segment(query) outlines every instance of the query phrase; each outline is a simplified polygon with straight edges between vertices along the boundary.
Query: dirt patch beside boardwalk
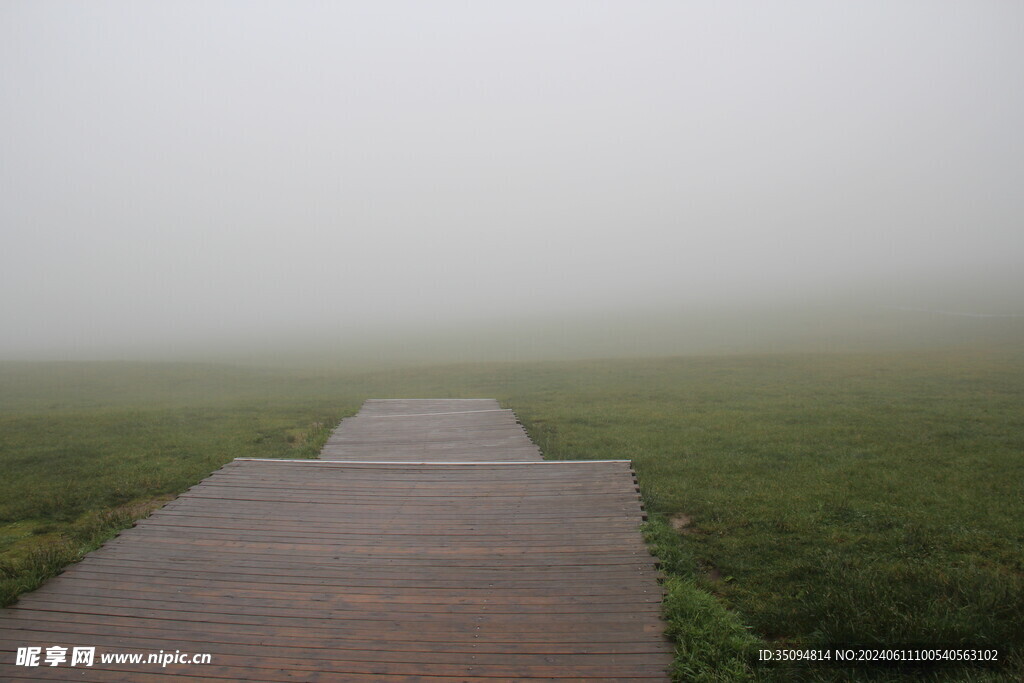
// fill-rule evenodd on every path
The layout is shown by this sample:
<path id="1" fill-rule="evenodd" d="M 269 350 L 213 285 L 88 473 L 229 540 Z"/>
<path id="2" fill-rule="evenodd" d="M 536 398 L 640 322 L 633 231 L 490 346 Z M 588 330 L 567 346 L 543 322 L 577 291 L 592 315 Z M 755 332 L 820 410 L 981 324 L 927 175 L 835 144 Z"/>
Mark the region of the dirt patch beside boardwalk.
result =
<path id="1" fill-rule="evenodd" d="M 683 513 L 679 513 L 669 518 L 669 522 L 673 529 L 682 534 L 691 534 L 696 533 L 696 530 L 693 526 L 693 521 L 692 517 Z"/>

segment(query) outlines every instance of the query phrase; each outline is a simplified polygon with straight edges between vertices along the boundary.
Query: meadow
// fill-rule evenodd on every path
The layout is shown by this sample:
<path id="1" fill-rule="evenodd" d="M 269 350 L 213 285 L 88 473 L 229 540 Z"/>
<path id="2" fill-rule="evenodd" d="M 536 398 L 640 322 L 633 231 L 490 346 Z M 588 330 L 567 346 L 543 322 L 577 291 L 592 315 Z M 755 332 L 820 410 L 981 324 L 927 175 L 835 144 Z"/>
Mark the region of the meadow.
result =
<path id="1" fill-rule="evenodd" d="M 881 352 L 742 354 L 632 359 L 430 365 L 375 370 L 298 368 L 270 369 L 217 364 L 157 363 L 0 363 L 0 594 L 5 604 L 234 457 L 314 457 L 336 423 L 370 397 L 494 397 L 515 411 L 548 459 L 631 458 L 651 517 L 644 532 L 663 563 L 670 634 L 677 640 L 677 680 L 1024 680 L 1024 351 L 1015 343 Z M 759 648 L 922 645 L 999 649 L 1000 662 L 993 666 L 942 667 L 919 670 L 890 667 L 768 666 L 755 661 Z"/>

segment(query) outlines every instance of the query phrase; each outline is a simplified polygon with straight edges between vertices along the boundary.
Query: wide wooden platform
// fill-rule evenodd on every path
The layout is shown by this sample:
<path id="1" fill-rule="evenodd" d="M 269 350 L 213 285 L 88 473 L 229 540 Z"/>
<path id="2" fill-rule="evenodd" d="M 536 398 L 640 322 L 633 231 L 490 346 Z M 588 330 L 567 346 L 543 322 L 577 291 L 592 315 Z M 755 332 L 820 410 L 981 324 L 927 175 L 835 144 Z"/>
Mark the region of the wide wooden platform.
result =
<path id="1" fill-rule="evenodd" d="M 672 655 L 659 616 L 661 594 L 655 567 L 637 529 L 643 516 L 631 467 L 627 461 L 573 462 L 528 461 L 453 463 L 239 460 L 234 461 L 13 606 L 0 611 L 0 680 L 163 681 L 356 681 L 663 680 Z M 93 667 L 15 667 L 17 647 L 96 646 L 97 657 Z M 153 652 L 211 653 L 211 665 L 101 664 L 100 653 Z M 412 414 L 398 404 L 368 405 L 359 417 Z"/>

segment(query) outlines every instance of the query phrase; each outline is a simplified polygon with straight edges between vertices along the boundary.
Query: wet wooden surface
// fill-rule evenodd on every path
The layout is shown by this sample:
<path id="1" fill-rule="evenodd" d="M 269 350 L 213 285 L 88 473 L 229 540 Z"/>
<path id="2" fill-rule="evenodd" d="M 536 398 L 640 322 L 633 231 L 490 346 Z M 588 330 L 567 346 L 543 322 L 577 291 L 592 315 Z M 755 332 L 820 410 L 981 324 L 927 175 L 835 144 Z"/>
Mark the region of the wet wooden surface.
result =
<path id="1" fill-rule="evenodd" d="M 0 679 L 110 681 L 223 680 L 262 681 L 664 680 L 672 649 L 664 639 L 656 570 L 638 531 L 642 513 L 633 474 L 627 462 L 526 462 L 454 464 L 389 464 L 381 462 L 236 460 L 0 614 Z M 96 646 L 98 658 L 92 667 L 15 667 L 17 647 Z M 212 665 L 100 664 L 101 652 L 157 652 L 211 653 Z M 368 403 L 360 417 L 409 416 L 408 405 Z M 420 405 L 421 412 L 453 413 L 440 404 Z"/>
<path id="2" fill-rule="evenodd" d="M 356 416 L 343 420 L 322 450 L 321 458 L 334 460 L 437 461 L 538 461 L 542 459 L 539 450 L 530 440 L 511 410 L 503 410 L 494 399 L 402 399 L 398 400 L 368 400 Z"/>

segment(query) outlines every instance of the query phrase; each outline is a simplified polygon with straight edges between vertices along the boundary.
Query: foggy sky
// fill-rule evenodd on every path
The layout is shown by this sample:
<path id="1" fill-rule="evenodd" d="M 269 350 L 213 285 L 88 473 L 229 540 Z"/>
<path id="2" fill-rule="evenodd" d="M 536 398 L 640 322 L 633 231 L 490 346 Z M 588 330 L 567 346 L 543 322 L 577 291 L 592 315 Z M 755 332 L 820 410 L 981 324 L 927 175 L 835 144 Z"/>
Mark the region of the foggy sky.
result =
<path id="1" fill-rule="evenodd" d="M 3 0 L 0 11 L 0 358 L 89 355 L 106 346 L 229 339 L 389 325 L 423 325 L 584 310 L 817 295 L 878 282 L 899 283 L 951 273 L 966 280 L 1024 265 L 1024 90 L 1024 5 L 1018 2 L 655 2 L 295 2 L 60 2 Z"/>

